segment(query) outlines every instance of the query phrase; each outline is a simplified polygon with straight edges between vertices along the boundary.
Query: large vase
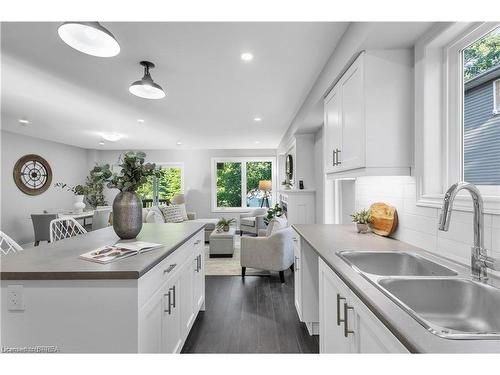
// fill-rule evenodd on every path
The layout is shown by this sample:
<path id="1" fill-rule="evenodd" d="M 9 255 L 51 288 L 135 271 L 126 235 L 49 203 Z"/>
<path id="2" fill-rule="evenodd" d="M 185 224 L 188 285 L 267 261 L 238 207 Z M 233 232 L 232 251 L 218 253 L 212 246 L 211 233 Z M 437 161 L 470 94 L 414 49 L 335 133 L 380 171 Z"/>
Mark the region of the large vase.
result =
<path id="1" fill-rule="evenodd" d="M 113 228 L 117 235 L 122 239 L 133 239 L 138 235 L 142 227 L 142 202 L 138 195 L 133 192 L 120 192 L 115 198 L 113 202 Z"/>
<path id="2" fill-rule="evenodd" d="M 85 204 L 83 201 L 85 196 L 83 195 L 75 195 L 75 201 L 74 206 L 76 214 L 77 213 L 82 213 L 86 205 Z"/>

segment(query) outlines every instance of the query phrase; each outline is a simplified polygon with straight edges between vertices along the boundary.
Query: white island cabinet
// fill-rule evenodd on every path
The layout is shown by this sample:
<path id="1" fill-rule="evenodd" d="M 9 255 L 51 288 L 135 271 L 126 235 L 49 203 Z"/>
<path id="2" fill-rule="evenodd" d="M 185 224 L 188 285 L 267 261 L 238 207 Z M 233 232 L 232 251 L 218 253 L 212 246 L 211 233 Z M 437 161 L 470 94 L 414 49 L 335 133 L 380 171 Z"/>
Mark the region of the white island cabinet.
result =
<path id="1" fill-rule="evenodd" d="M 145 224 L 138 238 L 145 241 L 161 243 L 163 247 L 105 265 L 79 259 L 78 255 L 117 240 L 112 228 L 108 228 L 33 249 L 2 258 L 1 272 L 2 284 L 1 339 L 3 348 L 7 350 L 22 348 L 53 347 L 57 352 L 110 353 L 179 353 L 200 310 L 204 310 L 205 300 L 204 257 L 204 233 L 202 224 L 189 223 L 171 224 Z M 9 303 L 13 289 L 23 306 Z"/>
<path id="2" fill-rule="evenodd" d="M 400 342 L 373 314 L 322 259 L 319 259 L 319 323 L 320 353 L 408 353 L 408 351 Z"/>

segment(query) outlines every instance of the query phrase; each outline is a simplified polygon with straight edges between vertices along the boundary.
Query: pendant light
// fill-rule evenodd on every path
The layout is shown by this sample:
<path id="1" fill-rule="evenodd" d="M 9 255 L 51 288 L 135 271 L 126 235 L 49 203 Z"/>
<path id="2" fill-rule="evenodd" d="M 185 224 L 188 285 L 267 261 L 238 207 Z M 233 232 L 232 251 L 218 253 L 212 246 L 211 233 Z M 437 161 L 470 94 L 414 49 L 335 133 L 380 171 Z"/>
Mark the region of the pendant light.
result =
<path id="1" fill-rule="evenodd" d="M 141 61 L 140 63 L 144 68 L 144 75 L 142 79 L 134 82 L 130 85 L 129 90 L 132 94 L 142 98 L 149 99 L 160 99 L 165 97 L 166 95 L 162 88 L 157 84 L 153 80 L 149 72 L 149 68 L 154 68 L 155 66 L 152 62 L 146 61 Z"/>
<path id="2" fill-rule="evenodd" d="M 91 55 L 101 57 L 109 57 L 116 56 L 120 51 L 120 46 L 111 32 L 105 28 L 98 22 L 65 22 L 58 27 L 58 34 L 62 40 L 71 47 L 81 52 Z"/>

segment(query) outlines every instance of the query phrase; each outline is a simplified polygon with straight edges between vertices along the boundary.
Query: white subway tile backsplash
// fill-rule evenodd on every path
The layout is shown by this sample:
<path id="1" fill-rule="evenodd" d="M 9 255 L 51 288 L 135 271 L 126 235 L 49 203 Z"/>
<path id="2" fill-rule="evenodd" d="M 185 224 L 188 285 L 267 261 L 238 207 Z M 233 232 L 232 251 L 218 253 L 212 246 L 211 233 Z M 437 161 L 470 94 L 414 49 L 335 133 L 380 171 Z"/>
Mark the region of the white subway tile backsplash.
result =
<path id="1" fill-rule="evenodd" d="M 416 187 L 415 178 L 410 176 L 400 177 L 396 176 L 386 177 L 377 177 L 371 176 L 356 179 L 356 209 L 368 208 L 371 204 L 377 201 L 383 201 L 396 207 L 399 221 L 398 228 L 393 237 L 424 249 L 449 258 L 469 266 L 470 262 L 470 248 L 473 242 L 473 218 L 471 212 L 453 211 L 449 231 L 445 232 L 437 230 L 440 210 L 435 208 L 416 206 Z M 485 233 L 485 247 L 490 251 L 500 253 L 500 215 L 484 215 Z"/>

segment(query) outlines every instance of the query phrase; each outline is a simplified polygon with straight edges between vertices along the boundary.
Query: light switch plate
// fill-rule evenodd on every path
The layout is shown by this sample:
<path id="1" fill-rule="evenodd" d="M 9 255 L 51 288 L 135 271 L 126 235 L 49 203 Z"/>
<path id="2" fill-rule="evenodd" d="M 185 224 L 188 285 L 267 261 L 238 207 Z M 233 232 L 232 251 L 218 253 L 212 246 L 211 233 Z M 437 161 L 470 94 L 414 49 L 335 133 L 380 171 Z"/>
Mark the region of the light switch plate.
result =
<path id="1" fill-rule="evenodd" d="M 8 285 L 7 292 L 7 296 L 8 300 L 7 303 L 9 311 L 21 311 L 25 310 L 24 301 L 24 294 L 23 285 Z"/>

